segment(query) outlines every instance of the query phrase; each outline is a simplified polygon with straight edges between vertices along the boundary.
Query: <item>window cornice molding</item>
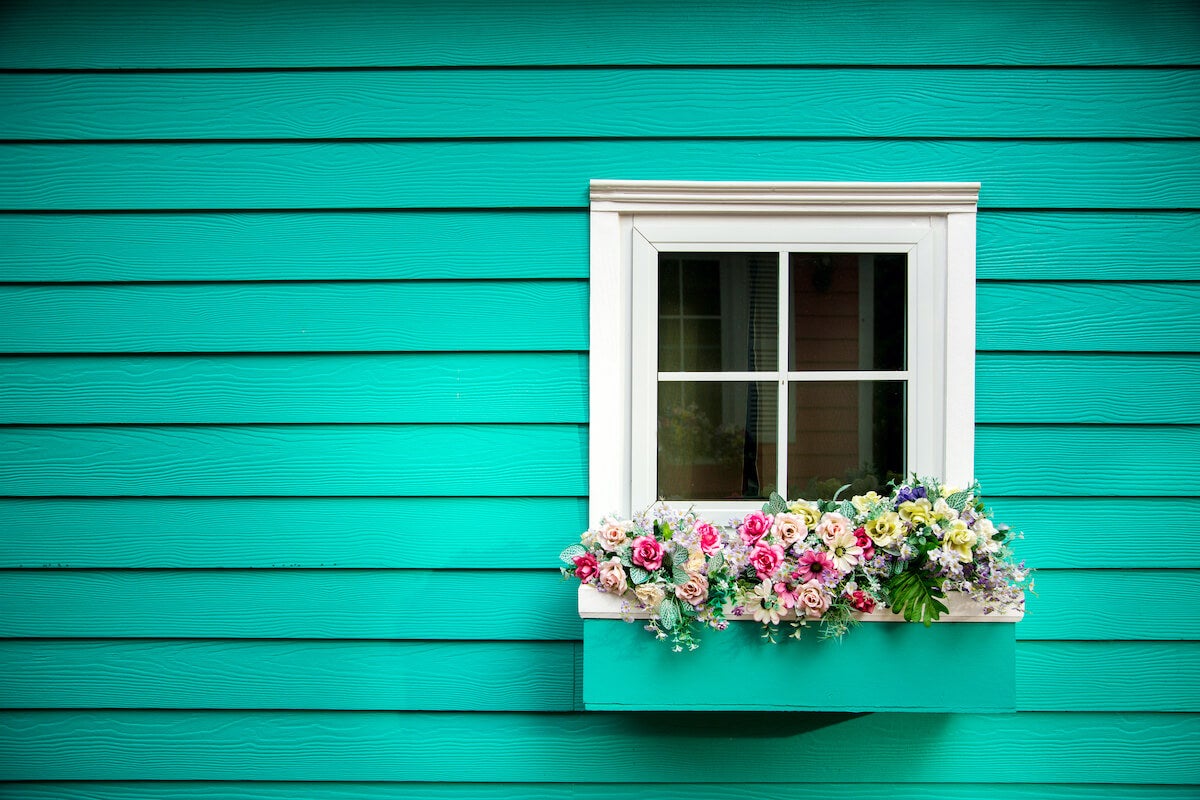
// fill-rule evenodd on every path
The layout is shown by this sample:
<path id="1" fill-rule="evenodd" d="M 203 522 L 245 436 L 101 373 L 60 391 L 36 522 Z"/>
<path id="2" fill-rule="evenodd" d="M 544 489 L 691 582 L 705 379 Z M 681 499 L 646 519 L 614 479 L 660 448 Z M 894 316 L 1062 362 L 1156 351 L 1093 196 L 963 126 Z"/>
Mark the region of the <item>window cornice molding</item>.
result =
<path id="1" fill-rule="evenodd" d="M 590 185 L 591 212 L 721 214 L 764 213 L 929 214 L 972 213 L 977 209 L 980 184 L 968 182 L 915 182 L 899 183 L 837 182 L 724 182 L 591 180 Z"/>

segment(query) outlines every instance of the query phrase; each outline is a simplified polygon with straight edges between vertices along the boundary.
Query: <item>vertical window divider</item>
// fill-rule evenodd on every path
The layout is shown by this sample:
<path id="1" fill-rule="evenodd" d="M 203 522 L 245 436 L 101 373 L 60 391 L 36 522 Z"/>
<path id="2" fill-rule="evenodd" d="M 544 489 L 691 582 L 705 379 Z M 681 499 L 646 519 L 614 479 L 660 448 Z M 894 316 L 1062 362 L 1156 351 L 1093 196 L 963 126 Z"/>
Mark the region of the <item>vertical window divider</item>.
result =
<path id="1" fill-rule="evenodd" d="M 788 402 L 789 332 L 790 291 L 789 276 L 789 252 L 779 250 L 778 331 L 777 414 L 777 490 L 781 496 L 788 496 L 787 452 L 788 448 L 789 412 Z"/>

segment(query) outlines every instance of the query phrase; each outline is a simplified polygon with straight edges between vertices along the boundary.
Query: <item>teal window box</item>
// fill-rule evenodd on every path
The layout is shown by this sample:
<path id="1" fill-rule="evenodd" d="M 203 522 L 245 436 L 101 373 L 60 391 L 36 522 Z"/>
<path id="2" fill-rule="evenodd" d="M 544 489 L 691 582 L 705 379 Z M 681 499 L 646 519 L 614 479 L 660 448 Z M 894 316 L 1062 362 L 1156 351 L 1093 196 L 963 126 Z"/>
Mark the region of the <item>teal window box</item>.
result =
<path id="1" fill-rule="evenodd" d="M 732 710 L 851 712 L 1015 712 L 1015 625 L 1022 615 L 987 615 L 967 597 L 947 597 L 951 613 L 928 627 L 906 622 L 890 612 L 862 616 L 863 621 L 840 640 L 822 640 L 815 625 L 803 630 L 801 640 L 783 637 L 793 629 L 783 622 L 778 644 L 761 640 L 762 626 L 752 620 L 732 622 L 726 631 L 703 630 L 698 650 L 678 653 L 643 629 L 642 624 L 622 620 L 621 601 L 587 586 L 580 586 L 580 614 L 584 618 L 583 703 L 587 710 Z"/>

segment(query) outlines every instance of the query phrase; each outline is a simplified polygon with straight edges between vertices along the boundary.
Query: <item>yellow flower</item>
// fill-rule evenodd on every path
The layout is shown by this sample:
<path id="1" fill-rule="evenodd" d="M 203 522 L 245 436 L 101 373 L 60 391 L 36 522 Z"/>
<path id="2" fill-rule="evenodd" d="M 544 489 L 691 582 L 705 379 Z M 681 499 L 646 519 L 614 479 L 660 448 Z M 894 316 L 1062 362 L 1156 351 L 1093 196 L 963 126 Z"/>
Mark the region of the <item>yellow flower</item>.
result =
<path id="1" fill-rule="evenodd" d="M 904 537 L 904 530 L 898 513 L 888 511 L 877 518 L 868 522 L 866 528 L 871 539 L 878 545 L 885 548 L 898 544 Z"/>
<path id="2" fill-rule="evenodd" d="M 899 513 L 901 518 L 915 526 L 922 525 L 929 525 L 933 520 L 932 507 L 927 497 L 901 503 L 899 507 Z"/>
<path id="3" fill-rule="evenodd" d="M 943 540 L 944 548 L 957 556 L 960 562 L 969 562 L 972 558 L 972 549 L 977 541 L 977 536 L 962 519 L 958 519 L 953 521 L 944 533 Z"/>
<path id="4" fill-rule="evenodd" d="M 880 496 L 875 491 L 871 491 L 863 495 L 857 495 L 851 498 L 851 503 L 858 512 L 865 512 L 872 506 L 881 500 Z"/>
<path id="5" fill-rule="evenodd" d="M 946 485 L 941 487 L 940 496 L 944 498 L 948 497 L 953 494 L 957 493 L 961 491 L 958 487 Z"/>

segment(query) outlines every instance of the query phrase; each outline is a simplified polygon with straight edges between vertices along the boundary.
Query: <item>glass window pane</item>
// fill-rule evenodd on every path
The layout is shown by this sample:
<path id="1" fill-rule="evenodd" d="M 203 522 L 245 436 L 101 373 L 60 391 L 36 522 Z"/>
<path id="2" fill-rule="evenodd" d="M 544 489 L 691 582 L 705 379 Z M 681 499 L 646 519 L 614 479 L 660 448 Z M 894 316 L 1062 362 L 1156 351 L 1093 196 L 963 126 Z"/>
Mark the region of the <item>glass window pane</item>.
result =
<path id="1" fill-rule="evenodd" d="M 770 382 L 661 382 L 658 386 L 658 497 L 669 500 L 766 499 L 777 487 L 777 384 Z"/>
<path id="2" fill-rule="evenodd" d="M 902 254 L 792 253 L 789 260 L 790 278 L 790 318 L 789 368 L 793 370 L 902 370 L 906 368 L 906 257 Z"/>
<path id="3" fill-rule="evenodd" d="M 903 478 L 905 473 L 906 383 L 902 381 L 845 381 L 841 382 L 793 382 L 789 385 L 788 416 L 788 497 L 829 498 L 843 485 L 850 484 L 852 495 L 874 490 L 883 493 L 889 480 Z"/>
<path id="4" fill-rule="evenodd" d="M 662 253 L 659 257 L 659 371 L 746 371 L 778 369 L 778 255 L 774 253 Z"/>

